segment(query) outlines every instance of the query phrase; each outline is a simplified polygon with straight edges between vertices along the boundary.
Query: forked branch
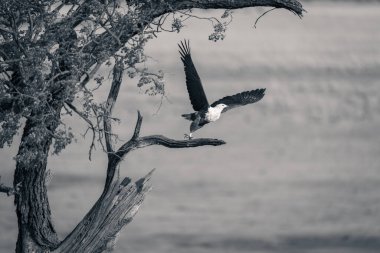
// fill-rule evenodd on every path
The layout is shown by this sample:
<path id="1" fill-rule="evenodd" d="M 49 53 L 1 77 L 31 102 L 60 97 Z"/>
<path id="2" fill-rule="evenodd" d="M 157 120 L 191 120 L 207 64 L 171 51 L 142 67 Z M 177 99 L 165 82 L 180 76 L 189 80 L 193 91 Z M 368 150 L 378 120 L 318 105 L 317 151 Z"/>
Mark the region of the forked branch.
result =
<path id="1" fill-rule="evenodd" d="M 217 146 L 225 144 L 225 141 L 217 139 L 209 138 L 201 138 L 186 140 L 178 140 L 172 139 L 162 135 L 152 135 L 148 136 L 140 137 L 140 131 L 142 123 L 143 118 L 138 110 L 138 117 L 135 128 L 134 133 L 131 139 L 120 147 L 115 154 L 118 159 L 122 159 L 126 154 L 133 150 L 149 146 L 156 145 L 160 145 L 169 148 L 187 148 L 204 146 L 208 145 L 209 146 Z"/>

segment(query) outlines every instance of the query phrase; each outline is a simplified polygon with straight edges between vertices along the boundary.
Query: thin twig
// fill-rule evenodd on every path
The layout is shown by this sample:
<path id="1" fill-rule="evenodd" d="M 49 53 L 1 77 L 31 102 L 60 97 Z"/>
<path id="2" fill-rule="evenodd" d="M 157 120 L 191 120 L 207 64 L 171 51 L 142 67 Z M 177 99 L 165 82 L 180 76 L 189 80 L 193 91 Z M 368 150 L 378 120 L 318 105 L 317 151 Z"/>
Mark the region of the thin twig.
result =
<path id="1" fill-rule="evenodd" d="M 260 18 L 261 18 L 266 14 L 278 8 L 275 7 L 271 9 L 267 11 L 266 11 L 257 18 L 254 24 L 254 28 L 257 28 L 256 25 L 258 22 Z"/>
<path id="2" fill-rule="evenodd" d="M 77 114 L 84 120 L 88 123 L 89 127 L 90 128 L 87 128 L 92 130 L 92 140 L 89 151 L 89 160 L 91 160 L 92 151 L 95 147 L 96 129 L 97 128 L 93 125 L 92 121 L 87 118 L 83 113 L 78 110 L 75 106 L 68 102 L 66 102 L 66 105 Z"/>

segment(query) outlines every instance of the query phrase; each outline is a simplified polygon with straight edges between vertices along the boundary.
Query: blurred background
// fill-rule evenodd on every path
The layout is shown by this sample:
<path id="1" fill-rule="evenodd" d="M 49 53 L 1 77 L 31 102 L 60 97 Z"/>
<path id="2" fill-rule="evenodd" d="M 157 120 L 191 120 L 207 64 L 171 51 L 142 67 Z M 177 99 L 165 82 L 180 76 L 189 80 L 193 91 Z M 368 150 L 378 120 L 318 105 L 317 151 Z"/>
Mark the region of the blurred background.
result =
<path id="1" fill-rule="evenodd" d="M 154 167 L 153 188 L 133 221 L 121 232 L 115 252 L 164 253 L 284 252 L 379 253 L 380 247 L 380 6 L 378 2 L 356 1 L 302 1 L 307 12 L 302 20 L 284 10 L 276 10 L 261 18 L 255 30 L 253 26 L 256 19 L 265 9 L 248 9 L 234 11 L 234 19 L 223 42 L 214 43 L 207 39 L 213 28 L 201 20 L 193 20 L 179 33 L 160 34 L 158 38 L 150 41 L 146 48 L 153 69 L 162 69 L 165 73 L 167 98 L 153 97 L 146 96 L 136 85 L 136 80 L 125 80 L 114 114 L 122 122 L 114 127 L 121 140 L 129 140 L 139 108 L 144 116 L 142 135 L 158 133 L 181 140 L 189 127 L 189 122 L 181 118 L 180 114 L 192 111 L 185 86 L 183 66 L 179 58 L 177 43 L 184 38 L 191 40 L 192 55 L 210 102 L 246 90 L 267 87 L 266 96 L 259 103 L 237 109 L 225 114 L 218 122 L 208 125 L 197 132 L 194 136 L 220 138 L 228 143 L 223 146 L 176 150 L 152 147 L 132 152 L 121 165 L 122 174 L 138 180 Z M 61 238 L 68 234 L 83 217 L 101 193 L 105 176 L 106 157 L 99 148 L 93 155 L 92 161 L 88 161 L 89 135 L 86 140 L 81 137 L 87 127 L 78 117 L 64 119 L 77 133 L 77 140 L 58 156 L 51 157 L 48 166 L 53 175 L 48 189 L 54 222 Z M 13 252 L 17 235 L 13 199 L 1 195 L 0 206 L 0 252 Z M 2 183 L 11 184 L 13 175 L 15 148 L 0 150 Z M 100 90 L 96 96 L 101 101 L 105 99 L 105 93 Z"/>

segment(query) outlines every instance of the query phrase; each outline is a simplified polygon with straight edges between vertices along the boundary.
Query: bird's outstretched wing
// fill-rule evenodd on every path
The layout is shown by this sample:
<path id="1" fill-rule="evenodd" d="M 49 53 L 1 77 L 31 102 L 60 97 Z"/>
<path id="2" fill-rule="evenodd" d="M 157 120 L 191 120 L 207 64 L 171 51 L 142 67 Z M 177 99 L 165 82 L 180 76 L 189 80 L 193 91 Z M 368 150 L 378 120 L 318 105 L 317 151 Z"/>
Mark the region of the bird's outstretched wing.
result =
<path id="1" fill-rule="evenodd" d="M 242 92 L 231 96 L 227 96 L 214 102 L 215 103 L 211 104 L 212 108 L 218 104 L 223 104 L 227 105 L 227 107 L 223 109 L 222 113 L 234 108 L 242 106 L 249 104 L 254 103 L 260 100 L 264 97 L 266 88 L 263 89 L 259 89 L 248 91 Z"/>
<path id="2" fill-rule="evenodd" d="M 186 84 L 189 95 L 190 100 L 194 110 L 198 111 L 205 107 L 209 105 L 207 98 L 203 89 L 201 81 L 199 76 L 193 63 L 190 53 L 189 41 L 185 41 L 178 44 L 180 49 L 181 59 L 183 63 L 186 77 Z"/>

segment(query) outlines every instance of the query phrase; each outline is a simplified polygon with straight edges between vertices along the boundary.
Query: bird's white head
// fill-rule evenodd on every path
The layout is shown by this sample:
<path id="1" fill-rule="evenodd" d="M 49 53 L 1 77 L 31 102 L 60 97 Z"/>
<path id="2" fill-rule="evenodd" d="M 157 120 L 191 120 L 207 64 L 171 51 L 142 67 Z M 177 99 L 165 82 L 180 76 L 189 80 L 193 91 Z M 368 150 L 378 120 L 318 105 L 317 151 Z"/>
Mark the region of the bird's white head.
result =
<path id="1" fill-rule="evenodd" d="M 221 111 L 225 108 L 228 107 L 226 104 L 219 104 L 214 107 Z"/>

